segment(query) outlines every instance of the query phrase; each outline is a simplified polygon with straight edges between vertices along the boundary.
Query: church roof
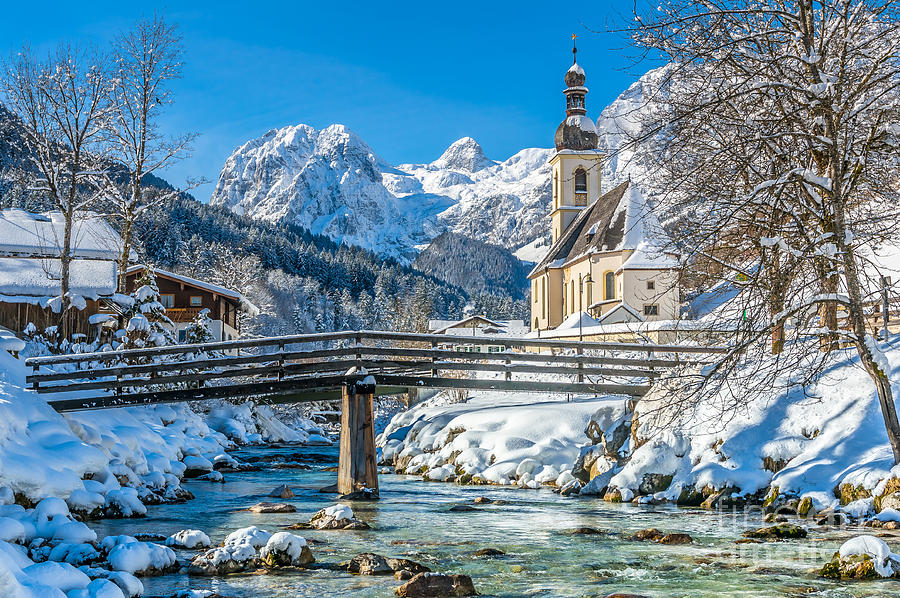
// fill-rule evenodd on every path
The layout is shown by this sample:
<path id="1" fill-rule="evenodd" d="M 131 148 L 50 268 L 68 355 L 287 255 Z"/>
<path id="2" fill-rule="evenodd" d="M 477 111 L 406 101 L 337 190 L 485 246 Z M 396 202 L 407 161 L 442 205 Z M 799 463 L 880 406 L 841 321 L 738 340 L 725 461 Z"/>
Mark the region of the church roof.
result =
<path id="1" fill-rule="evenodd" d="M 552 246 L 542 260 L 531 272 L 530 276 L 535 275 L 551 267 L 558 268 L 571 261 L 592 253 L 632 250 L 635 251 L 623 265 L 621 269 L 669 269 L 677 266 L 677 261 L 672 254 L 665 251 L 669 240 L 643 196 L 632 182 L 624 182 L 611 190 L 583 209 Z"/>

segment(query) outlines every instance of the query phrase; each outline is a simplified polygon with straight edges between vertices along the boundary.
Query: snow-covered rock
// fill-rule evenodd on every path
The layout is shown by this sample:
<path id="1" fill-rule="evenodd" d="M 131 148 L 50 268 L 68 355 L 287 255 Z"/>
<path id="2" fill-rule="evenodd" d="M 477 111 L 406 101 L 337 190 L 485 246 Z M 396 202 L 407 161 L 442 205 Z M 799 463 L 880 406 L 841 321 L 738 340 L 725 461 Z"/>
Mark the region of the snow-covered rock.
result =
<path id="1" fill-rule="evenodd" d="M 166 546 L 193 549 L 198 547 L 205 548 L 211 547 L 212 543 L 208 535 L 200 530 L 189 529 L 182 530 L 170 536 L 166 540 Z"/>
<path id="2" fill-rule="evenodd" d="M 855 578 L 860 579 L 876 577 L 897 577 L 900 573 L 900 555 L 894 554 L 883 540 L 869 535 L 864 535 L 852 538 L 843 543 L 831 561 L 822 569 L 822 575 L 834 578 Z"/>
<path id="3" fill-rule="evenodd" d="M 197 556 L 192 560 L 188 570 L 189 574 L 209 576 L 224 575 L 255 569 L 258 563 L 256 548 L 248 542 L 236 542 L 230 544 L 226 542 L 225 546 L 218 548 L 211 549 L 202 554 Z"/>
<path id="4" fill-rule="evenodd" d="M 109 552 L 107 559 L 110 569 L 117 571 L 122 571 L 139 576 L 145 576 L 161 574 L 177 568 L 177 561 L 175 553 L 171 548 L 148 542 L 135 541 L 117 543 Z"/>
<path id="5" fill-rule="evenodd" d="M 314 559 L 305 539 L 287 532 L 278 532 L 271 536 L 264 547 L 260 550 L 259 557 L 261 562 L 268 567 L 301 566 L 311 563 Z"/>
<path id="6" fill-rule="evenodd" d="M 315 529 L 325 530 L 344 529 L 367 529 L 370 527 L 365 523 L 355 518 L 352 509 L 347 505 L 338 503 L 319 511 L 312 516 L 309 522 L 309 526 Z"/>

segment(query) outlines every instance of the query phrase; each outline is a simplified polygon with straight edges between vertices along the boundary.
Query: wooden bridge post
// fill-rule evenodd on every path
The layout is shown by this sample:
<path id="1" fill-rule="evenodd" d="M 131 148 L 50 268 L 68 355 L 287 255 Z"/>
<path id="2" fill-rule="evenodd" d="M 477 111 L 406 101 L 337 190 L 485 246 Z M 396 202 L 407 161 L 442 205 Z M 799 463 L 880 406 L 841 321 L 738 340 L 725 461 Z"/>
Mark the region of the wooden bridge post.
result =
<path id="1" fill-rule="evenodd" d="M 342 398 L 341 423 L 337 490 L 342 495 L 364 493 L 375 499 L 378 495 L 378 486 L 374 432 L 373 398 L 375 391 L 374 377 L 366 375 L 365 371 L 354 368 L 348 374 L 343 387 Z"/>

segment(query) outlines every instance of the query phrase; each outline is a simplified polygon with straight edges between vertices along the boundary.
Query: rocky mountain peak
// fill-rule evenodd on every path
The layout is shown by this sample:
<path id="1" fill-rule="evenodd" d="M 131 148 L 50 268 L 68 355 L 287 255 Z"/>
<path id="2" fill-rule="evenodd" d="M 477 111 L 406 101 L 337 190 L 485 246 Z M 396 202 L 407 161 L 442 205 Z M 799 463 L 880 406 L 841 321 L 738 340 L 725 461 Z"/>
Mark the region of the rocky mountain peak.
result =
<path id="1" fill-rule="evenodd" d="M 435 168 L 442 169 L 458 170 L 472 173 L 497 164 L 486 157 L 480 144 L 471 137 L 463 137 L 450 145 L 440 158 L 432 163 Z"/>

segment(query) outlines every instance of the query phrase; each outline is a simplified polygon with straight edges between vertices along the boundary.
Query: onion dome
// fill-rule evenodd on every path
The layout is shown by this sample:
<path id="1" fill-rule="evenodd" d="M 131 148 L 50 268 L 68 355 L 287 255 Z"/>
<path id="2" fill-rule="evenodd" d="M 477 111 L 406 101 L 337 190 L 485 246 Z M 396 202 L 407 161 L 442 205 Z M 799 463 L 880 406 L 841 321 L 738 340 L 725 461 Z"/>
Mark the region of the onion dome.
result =
<path id="1" fill-rule="evenodd" d="M 564 92 L 566 96 L 566 118 L 557 128 L 555 136 L 555 144 L 557 151 L 564 150 L 593 150 L 597 148 L 598 136 L 595 124 L 586 114 L 585 97 L 589 90 L 584 86 L 586 78 L 584 70 L 580 67 L 574 59 L 578 49 L 573 46 L 573 64 L 566 73 L 565 78 L 566 88 Z"/>

